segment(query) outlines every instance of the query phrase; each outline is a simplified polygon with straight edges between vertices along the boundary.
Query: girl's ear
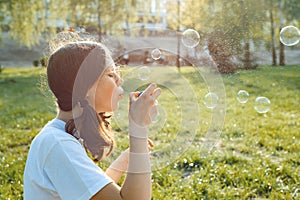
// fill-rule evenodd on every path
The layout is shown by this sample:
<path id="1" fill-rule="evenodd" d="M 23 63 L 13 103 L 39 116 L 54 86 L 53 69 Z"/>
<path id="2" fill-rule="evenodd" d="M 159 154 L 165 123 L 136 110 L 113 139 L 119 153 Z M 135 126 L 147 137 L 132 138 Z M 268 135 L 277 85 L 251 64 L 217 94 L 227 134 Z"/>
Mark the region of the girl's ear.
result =
<path id="1" fill-rule="evenodd" d="M 98 81 L 96 81 L 92 86 L 90 89 L 88 89 L 86 96 L 86 98 L 91 106 L 94 107 L 95 100 L 95 96 L 96 90 L 98 83 Z"/>

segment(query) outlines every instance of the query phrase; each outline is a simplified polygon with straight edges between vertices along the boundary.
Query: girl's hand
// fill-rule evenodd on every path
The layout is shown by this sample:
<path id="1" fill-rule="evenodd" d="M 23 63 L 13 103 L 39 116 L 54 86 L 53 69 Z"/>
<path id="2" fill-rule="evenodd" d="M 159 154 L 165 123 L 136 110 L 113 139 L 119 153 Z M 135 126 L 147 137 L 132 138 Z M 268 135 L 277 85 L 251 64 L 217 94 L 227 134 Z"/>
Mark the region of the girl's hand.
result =
<path id="1" fill-rule="evenodd" d="M 150 84 L 138 98 L 140 92 L 134 92 L 130 93 L 130 98 L 129 119 L 129 123 L 136 123 L 134 124 L 141 127 L 145 127 L 151 124 L 151 114 L 153 117 L 153 107 L 155 107 L 155 102 L 160 94 L 162 89 L 158 88 L 156 84 Z"/>

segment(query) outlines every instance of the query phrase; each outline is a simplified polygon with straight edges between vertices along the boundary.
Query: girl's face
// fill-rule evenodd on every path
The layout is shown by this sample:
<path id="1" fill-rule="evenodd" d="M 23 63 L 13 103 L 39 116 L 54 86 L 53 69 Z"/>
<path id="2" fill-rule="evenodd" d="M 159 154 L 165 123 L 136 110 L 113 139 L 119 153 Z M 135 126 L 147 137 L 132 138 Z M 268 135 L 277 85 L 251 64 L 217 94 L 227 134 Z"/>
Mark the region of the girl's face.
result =
<path id="1" fill-rule="evenodd" d="M 123 96 L 123 90 L 121 86 L 123 84 L 123 80 L 120 76 L 120 68 L 115 66 L 115 65 L 111 60 L 110 65 L 110 66 L 106 68 L 98 80 L 89 91 L 88 94 L 88 98 L 90 101 L 90 103 L 94 102 L 94 106 L 95 110 L 97 113 L 104 112 L 112 112 L 116 110 L 118 108 L 119 104 L 118 104 L 120 99 L 121 100 Z"/>

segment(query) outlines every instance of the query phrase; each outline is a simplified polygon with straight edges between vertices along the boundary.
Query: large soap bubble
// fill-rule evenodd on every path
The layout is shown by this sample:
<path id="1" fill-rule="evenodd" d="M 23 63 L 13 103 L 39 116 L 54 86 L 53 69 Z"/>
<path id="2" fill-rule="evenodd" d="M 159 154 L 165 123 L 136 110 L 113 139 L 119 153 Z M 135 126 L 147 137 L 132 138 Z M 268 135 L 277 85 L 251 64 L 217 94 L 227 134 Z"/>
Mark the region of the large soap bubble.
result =
<path id="1" fill-rule="evenodd" d="M 177 39 L 183 34 L 169 30 L 156 30 L 164 37 L 148 37 L 140 36 L 140 31 L 131 30 L 123 36 L 114 38 L 103 42 L 108 46 L 114 41 L 118 41 L 118 44 L 126 47 L 126 52 L 130 54 L 132 59 L 127 66 L 123 67 L 124 91 L 124 98 L 120 103 L 119 108 L 114 114 L 114 123 L 119 127 L 119 131 L 115 135 L 116 138 L 124 138 L 128 133 L 128 117 L 129 101 L 128 96 L 131 91 L 142 91 L 152 82 L 156 83 L 162 89 L 162 93 L 159 98 L 158 111 L 156 118 L 152 119 L 152 123 L 149 128 L 149 138 L 153 141 L 155 146 L 151 150 L 151 154 L 152 170 L 158 170 L 172 163 L 192 146 L 198 150 L 199 154 L 203 155 L 211 150 L 220 139 L 221 130 L 224 122 L 225 112 L 225 88 L 221 77 L 218 73 L 216 66 L 210 56 L 200 47 L 198 38 L 196 35 L 196 43 L 187 45 L 181 45 L 181 55 L 199 55 L 206 58 L 207 62 L 203 63 L 198 57 L 191 58 L 187 56 L 180 56 L 180 64 L 185 65 L 179 69 L 176 67 L 177 51 Z M 203 103 L 203 97 L 208 93 L 217 95 L 217 106 L 212 109 L 208 109 Z M 116 148 L 109 159 L 114 160 L 119 154 L 121 149 Z M 157 65 L 161 59 L 157 59 L 161 54 L 158 52 L 163 52 L 164 60 L 164 65 Z M 122 57 L 122 52 L 118 52 L 116 48 L 116 54 L 113 50 L 114 59 Z M 150 54 L 151 53 L 152 61 L 149 61 L 142 57 Z M 192 144 L 195 139 L 198 144 Z"/>

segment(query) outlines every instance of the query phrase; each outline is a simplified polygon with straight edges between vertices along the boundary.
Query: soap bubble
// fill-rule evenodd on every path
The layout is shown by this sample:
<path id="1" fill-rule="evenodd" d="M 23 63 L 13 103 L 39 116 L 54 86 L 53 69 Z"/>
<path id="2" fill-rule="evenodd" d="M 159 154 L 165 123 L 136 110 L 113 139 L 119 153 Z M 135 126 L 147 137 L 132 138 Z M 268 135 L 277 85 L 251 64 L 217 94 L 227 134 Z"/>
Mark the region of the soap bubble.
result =
<path id="1" fill-rule="evenodd" d="M 149 79 L 151 72 L 149 68 L 150 67 L 144 66 L 143 66 L 139 68 L 138 71 L 138 75 L 139 79 L 145 81 Z"/>
<path id="2" fill-rule="evenodd" d="M 259 113 L 267 113 L 270 109 L 270 105 L 271 103 L 269 99 L 265 97 L 257 97 L 255 101 L 255 104 L 254 109 Z"/>
<path id="3" fill-rule="evenodd" d="M 280 32 L 280 40 L 284 45 L 288 46 L 292 46 L 298 44 L 300 40 L 300 32 L 298 28 L 294 26 L 287 26 L 283 28 L 282 28 Z"/>
<path id="4" fill-rule="evenodd" d="M 240 90 L 237 94 L 237 99 L 239 102 L 245 104 L 243 103 L 247 103 L 249 97 L 249 93 L 248 92 L 244 90 Z"/>
<path id="5" fill-rule="evenodd" d="M 210 92 L 206 94 L 204 98 L 204 103 L 207 108 L 213 109 L 217 106 L 219 98 L 217 95 L 217 94 Z"/>
<path id="6" fill-rule="evenodd" d="M 151 53 L 151 57 L 155 60 L 159 60 L 161 58 L 161 54 L 162 54 L 160 50 L 156 48 L 154 49 L 153 49 Z"/>
<path id="7" fill-rule="evenodd" d="M 162 124 L 166 121 L 166 115 L 165 111 L 162 106 L 159 105 L 157 99 L 155 102 L 155 106 L 157 106 L 157 111 L 156 115 L 152 117 L 151 115 L 150 115 L 152 123 L 154 124 L 161 123 L 159 124 L 163 123 Z"/>
<path id="8" fill-rule="evenodd" d="M 200 40 L 200 36 L 198 32 L 192 29 L 188 29 L 184 31 L 182 37 L 182 41 L 185 46 L 190 48 L 194 48 L 195 47 L 199 44 Z"/>
<path id="9" fill-rule="evenodd" d="M 169 165 L 181 156 L 193 145 L 203 155 L 212 151 L 212 150 L 220 140 L 220 135 L 222 131 L 225 118 L 225 87 L 222 80 L 222 76 L 217 72 L 217 66 L 209 54 L 204 52 L 203 48 L 199 44 L 200 36 L 196 36 L 196 41 L 187 43 L 184 36 L 189 35 L 169 30 L 162 30 L 158 34 L 171 35 L 175 38 L 181 38 L 181 42 L 186 43 L 180 46 L 182 52 L 194 51 L 193 57 L 202 53 L 201 57 L 208 62 L 203 62 L 201 58 L 184 57 L 187 54 L 177 55 L 172 45 L 173 40 L 166 40 L 166 38 L 157 37 L 149 39 L 147 38 L 135 37 L 135 33 L 139 33 L 140 29 L 132 29 L 128 34 L 124 34 L 113 39 L 119 41 L 122 45 L 126 46 L 126 51 L 136 56 L 136 60 L 132 60 L 124 69 L 122 78 L 124 81 L 122 87 L 124 91 L 123 96 L 127 96 L 134 91 L 142 91 L 146 89 L 150 83 L 156 83 L 158 87 L 162 88 L 162 93 L 159 97 L 158 114 L 155 118 L 150 115 L 152 123 L 149 126 L 149 138 L 154 142 L 155 146 L 151 150 L 151 155 L 152 171 L 158 170 Z M 124 132 L 128 134 L 128 122 L 129 98 L 123 98 L 119 103 L 119 107 L 114 113 L 115 117 L 111 119 L 113 124 L 120 129 L 116 134 L 117 143 L 124 143 L 128 142 L 128 138 L 124 136 Z M 181 59 L 191 63 L 191 66 L 183 67 L 182 71 L 178 70 L 175 59 L 178 55 Z M 116 148 L 108 159 L 112 161 L 117 158 L 123 149 Z M 203 87 L 207 86 L 208 91 L 202 95 L 199 91 L 199 84 L 204 83 Z M 168 65 L 155 65 L 155 59 L 164 59 Z M 214 91 L 205 98 L 205 103 L 211 109 L 205 109 L 203 102 L 203 96 L 210 91 Z M 113 56 L 113 60 L 118 58 L 123 55 L 116 51 Z M 143 63 L 146 53 L 143 57 L 143 52 L 147 52 L 147 57 L 151 61 Z M 134 37 L 128 37 L 129 34 Z M 107 42 L 108 46 L 112 44 Z M 125 145 L 116 145 L 120 147 Z M 197 47 L 193 49 L 189 48 Z"/>

